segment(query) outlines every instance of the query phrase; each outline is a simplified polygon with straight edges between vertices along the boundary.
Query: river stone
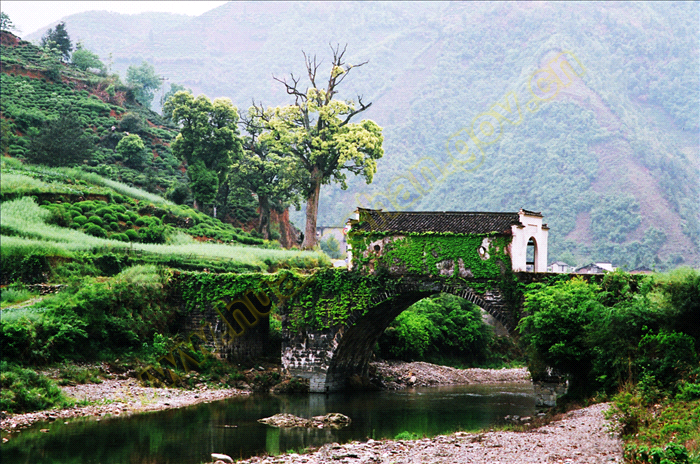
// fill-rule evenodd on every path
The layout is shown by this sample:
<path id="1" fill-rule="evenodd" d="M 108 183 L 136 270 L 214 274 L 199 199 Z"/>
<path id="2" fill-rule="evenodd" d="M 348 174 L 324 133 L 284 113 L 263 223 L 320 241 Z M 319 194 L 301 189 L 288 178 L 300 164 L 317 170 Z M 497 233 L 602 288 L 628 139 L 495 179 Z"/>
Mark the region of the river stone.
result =
<path id="1" fill-rule="evenodd" d="M 234 463 L 233 459 L 229 456 L 225 454 L 213 453 L 211 453 L 212 460 L 215 461 L 221 461 L 225 463 Z"/>
<path id="2" fill-rule="evenodd" d="M 277 427 L 293 427 L 316 428 L 327 428 L 325 427 L 340 428 L 346 426 L 351 422 L 350 418 L 342 414 L 336 413 L 330 413 L 324 416 L 314 416 L 311 420 L 289 414 L 277 414 L 267 418 L 259 419 L 258 422 Z"/>

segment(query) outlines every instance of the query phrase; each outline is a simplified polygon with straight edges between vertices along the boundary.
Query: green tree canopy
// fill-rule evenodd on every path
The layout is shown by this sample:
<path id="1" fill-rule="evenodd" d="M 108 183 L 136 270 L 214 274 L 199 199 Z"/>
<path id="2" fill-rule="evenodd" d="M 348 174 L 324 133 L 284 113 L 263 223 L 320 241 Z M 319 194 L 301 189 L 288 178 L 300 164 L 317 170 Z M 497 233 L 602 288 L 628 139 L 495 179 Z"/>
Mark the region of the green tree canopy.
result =
<path id="1" fill-rule="evenodd" d="M 81 43 L 76 44 L 76 50 L 72 56 L 72 62 L 75 66 L 84 71 L 88 70 L 90 68 L 97 69 L 101 71 L 105 71 L 105 65 L 101 61 L 98 55 L 88 50 L 83 48 Z"/>
<path id="2" fill-rule="evenodd" d="M 70 61 L 70 53 L 73 49 L 73 46 L 67 32 L 64 21 L 56 25 L 55 30 L 50 28 L 46 32 L 41 41 L 41 46 L 45 48 L 54 49 L 58 50 L 61 54 L 62 60 L 66 62 Z"/>
<path id="3" fill-rule="evenodd" d="M 134 168 L 138 168 L 145 164 L 146 160 L 146 148 L 141 138 L 135 134 L 131 134 L 122 138 L 118 143 L 116 147 L 116 151 L 123 156 L 127 165 Z"/>
<path id="4" fill-rule="evenodd" d="M 207 178 L 209 183 L 215 179 L 217 189 L 228 189 L 227 180 L 233 160 L 242 157 L 242 146 L 238 128 L 238 112 L 229 99 L 216 99 L 212 102 L 203 94 L 196 98 L 188 92 L 179 91 L 165 103 L 163 112 L 171 117 L 172 121 L 180 125 L 181 131 L 171 145 L 174 154 L 187 162 L 190 179 L 194 183 L 199 179 Z M 193 184 L 192 188 L 194 199 L 203 204 L 213 203 L 208 194 L 203 194 L 204 190 L 196 188 Z M 222 203 L 226 202 L 227 192 L 219 192 Z M 204 175 L 202 170 L 206 170 L 210 174 Z"/>
<path id="5" fill-rule="evenodd" d="M 241 157 L 233 161 L 232 168 L 231 182 L 253 193 L 257 197 L 259 214 L 258 230 L 266 239 L 270 239 L 270 213 L 272 208 L 282 211 L 292 203 L 299 205 L 299 193 L 298 186 L 295 182 L 298 177 L 296 160 L 290 156 L 271 151 L 265 142 L 261 142 L 261 136 L 264 132 L 264 121 L 257 113 L 256 107 L 252 107 L 247 118 L 243 122 L 247 134 L 243 139 L 243 152 Z"/>
<path id="6" fill-rule="evenodd" d="M 41 129 L 34 128 L 30 129 L 30 145 L 27 157 L 33 163 L 55 166 L 64 166 L 83 162 L 91 157 L 95 147 L 93 139 L 89 134 L 85 133 L 81 127 L 81 121 L 75 113 L 61 113 L 58 118 L 47 121 Z"/>
<path id="7" fill-rule="evenodd" d="M 159 89 L 162 83 L 158 75 L 156 75 L 154 67 L 144 60 L 141 65 L 137 67 L 132 64 L 127 70 L 127 76 L 126 81 L 133 89 L 136 100 L 146 107 L 150 107 L 155 95 L 155 91 Z"/>
<path id="8" fill-rule="evenodd" d="M 191 94 L 192 90 L 182 85 L 174 83 L 170 83 L 170 88 L 162 97 L 160 101 L 161 106 L 164 106 L 166 101 L 176 93 L 180 91 L 184 91 Z M 163 110 L 163 116 L 168 117 L 167 116 Z"/>
<path id="9" fill-rule="evenodd" d="M 358 101 L 334 99 L 338 87 L 352 69 L 366 64 L 351 65 L 344 62 L 345 49 L 341 50 L 335 47 L 327 84 L 323 86 L 317 85 L 317 75 L 320 64 L 315 59 L 304 54 L 306 67 L 311 86 L 304 91 L 300 89 L 299 78 L 291 77 L 291 83 L 281 79 L 276 79 L 285 85 L 287 93 L 295 97 L 295 104 L 265 111 L 258 106 L 258 115 L 266 121 L 269 130 L 260 136 L 261 142 L 266 143 L 271 151 L 286 156 L 293 156 L 298 164 L 296 181 L 301 185 L 301 191 L 307 201 L 305 234 L 303 248 L 313 248 L 316 244 L 316 225 L 321 185 L 336 182 L 346 189 L 346 172 L 362 175 L 367 183 L 371 182 L 376 171 L 376 160 L 383 156 L 383 138 L 381 128 L 371 120 L 364 120 L 358 124 L 349 122 L 353 117 L 370 107 L 371 103 L 365 104 L 359 96 Z"/>
<path id="10" fill-rule="evenodd" d="M 323 252 L 327 254 L 330 258 L 335 259 L 339 259 L 343 258 L 343 253 L 340 248 L 340 243 L 333 235 L 329 235 L 327 239 L 320 242 L 320 246 Z"/>
<path id="11" fill-rule="evenodd" d="M 4 12 L 0 12 L 0 30 L 5 31 L 12 31 L 16 29 L 16 28 L 10 19 L 8 15 Z"/>

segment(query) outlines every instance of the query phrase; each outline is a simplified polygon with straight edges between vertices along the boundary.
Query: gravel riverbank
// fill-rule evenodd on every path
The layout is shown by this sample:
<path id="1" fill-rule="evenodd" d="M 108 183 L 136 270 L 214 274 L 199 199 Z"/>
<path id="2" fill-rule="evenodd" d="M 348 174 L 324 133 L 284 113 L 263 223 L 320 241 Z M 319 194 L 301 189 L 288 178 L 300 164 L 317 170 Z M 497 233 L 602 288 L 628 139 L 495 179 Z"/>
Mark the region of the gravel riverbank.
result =
<path id="1" fill-rule="evenodd" d="M 609 432 L 603 414 L 608 404 L 598 404 L 586 408 L 570 412 L 560 420 L 527 432 L 509 432 L 497 431 L 477 434 L 460 432 L 450 435 L 411 441 L 395 440 L 369 441 L 362 443 L 355 442 L 343 445 L 335 443 L 325 445 L 313 453 L 300 455 L 295 454 L 252 458 L 237 463 L 242 464 L 324 464 L 328 463 L 349 464 L 477 464 L 525 464 L 530 463 L 589 464 L 622 462 L 622 442 Z"/>
<path id="2" fill-rule="evenodd" d="M 480 369 L 476 368 L 466 369 L 460 369 L 421 362 L 381 361 L 370 364 L 376 370 L 376 374 L 388 389 L 398 389 L 410 387 L 426 387 L 446 385 L 507 382 L 523 382 L 530 381 L 530 376 L 527 368 L 503 369 Z"/>
<path id="3" fill-rule="evenodd" d="M 105 380 L 98 384 L 86 384 L 61 387 L 65 394 L 79 402 L 89 402 L 93 404 L 62 409 L 55 409 L 15 415 L 9 415 L 0 421 L 0 426 L 3 432 L 13 432 L 31 425 L 37 422 L 47 421 L 64 420 L 77 417 L 94 417 L 99 418 L 109 415 L 114 416 L 129 415 L 137 413 L 183 407 L 200 403 L 215 401 L 235 396 L 250 394 L 249 390 L 229 389 L 210 389 L 204 385 L 194 390 L 187 390 L 171 388 L 162 388 L 144 387 L 135 378 L 119 380 Z"/>

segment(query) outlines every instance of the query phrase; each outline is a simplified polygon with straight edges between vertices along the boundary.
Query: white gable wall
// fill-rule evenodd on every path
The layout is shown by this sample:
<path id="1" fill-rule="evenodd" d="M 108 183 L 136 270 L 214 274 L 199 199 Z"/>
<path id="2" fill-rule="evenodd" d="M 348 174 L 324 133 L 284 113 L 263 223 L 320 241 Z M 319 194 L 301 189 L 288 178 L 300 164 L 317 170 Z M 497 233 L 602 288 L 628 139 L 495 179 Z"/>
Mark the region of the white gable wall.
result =
<path id="1" fill-rule="evenodd" d="M 535 242 L 535 272 L 547 272 L 547 246 L 548 232 L 549 228 L 543 222 L 543 217 L 539 215 L 530 215 L 521 209 L 519 212 L 519 217 L 521 225 L 512 225 L 512 231 L 513 239 L 510 248 L 511 258 L 513 271 L 520 272 L 526 271 L 527 253 L 527 245 L 531 237 Z"/>

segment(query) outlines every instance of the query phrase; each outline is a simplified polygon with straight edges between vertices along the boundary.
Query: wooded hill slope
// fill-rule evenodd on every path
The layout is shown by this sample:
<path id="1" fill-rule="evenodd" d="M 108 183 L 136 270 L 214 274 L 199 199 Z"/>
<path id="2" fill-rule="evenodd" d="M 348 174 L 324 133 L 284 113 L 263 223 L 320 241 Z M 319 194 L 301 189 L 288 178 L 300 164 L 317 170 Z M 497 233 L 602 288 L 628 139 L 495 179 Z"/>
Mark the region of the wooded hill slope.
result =
<path id="1" fill-rule="evenodd" d="M 365 115 L 384 127 L 385 153 L 372 186 L 355 179 L 346 192 L 329 185 L 322 191 L 319 225 L 341 225 L 357 204 L 388 209 L 515 211 L 521 207 L 542 212 L 550 226 L 550 262 L 559 259 L 579 264 L 595 260 L 610 260 L 616 266 L 661 268 L 700 264 L 700 225 L 698 183 L 699 153 L 698 9 L 695 3 L 428 3 L 232 2 L 195 18 L 172 22 L 172 27 L 121 31 L 113 14 L 85 13 L 64 18 L 68 31 L 89 49 L 112 53 L 116 70 L 148 60 L 165 78 L 213 97 L 228 96 L 243 110 L 253 98 L 269 106 L 291 103 L 283 88 L 271 76 L 303 75 L 302 50 L 327 58 L 329 43 L 348 43 L 348 63 L 370 61 L 344 84 L 340 97 L 352 98 L 359 94 L 374 104 Z M 417 161 L 447 165 L 452 135 L 472 126 L 475 118 L 507 99 L 523 113 L 517 124 L 503 123 L 477 163 L 458 173 L 432 172 L 436 179 L 413 177 Z M 576 58 L 580 75 L 534 112 L 527 109 L 534 74 L 563 51 Z M 43 30 L 28 38 L 38 39 Z"/>

